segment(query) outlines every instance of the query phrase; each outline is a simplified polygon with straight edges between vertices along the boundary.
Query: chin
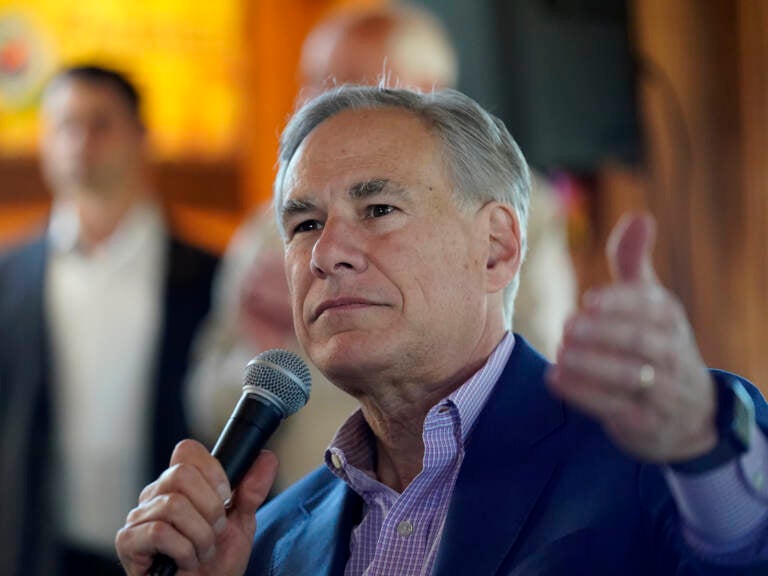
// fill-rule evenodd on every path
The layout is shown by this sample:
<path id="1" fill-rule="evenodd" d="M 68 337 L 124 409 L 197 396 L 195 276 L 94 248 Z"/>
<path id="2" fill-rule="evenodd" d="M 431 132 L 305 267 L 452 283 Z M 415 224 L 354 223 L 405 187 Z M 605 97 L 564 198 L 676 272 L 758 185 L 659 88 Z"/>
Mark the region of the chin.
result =
<path id="1" fill-rule="evenodd" d="M 336 379 L 343 380 L 349 378 L 365 378 L 387 365 L 380 338 L 375 342 L 369 342 L 368 338 L 358 332 L 337 334 L 322 342 L 312 343 L 305 347 L 310 357 L 317 367 L 332 381 Z"/>

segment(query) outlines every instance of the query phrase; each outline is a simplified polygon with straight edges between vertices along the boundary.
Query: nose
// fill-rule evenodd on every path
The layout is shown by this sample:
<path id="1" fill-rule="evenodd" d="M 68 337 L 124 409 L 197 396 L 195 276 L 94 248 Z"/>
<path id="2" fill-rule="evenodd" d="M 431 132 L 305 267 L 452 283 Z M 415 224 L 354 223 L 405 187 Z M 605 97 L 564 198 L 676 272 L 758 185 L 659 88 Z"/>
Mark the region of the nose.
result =
<path id="1" fill-rule="evenodd" d="M 78 155 L 91 150 L 96 144 L 96 137 L 95 130 L 89 124 L 83 123 L 78 123 L 67 128 L 66 136 L 69 150 L 73 153 Z"/>
<path id="2" fill-rule="evenodd" d="M 79 152 L 83 150 L 89 138 L 88 131 L 86 127 L 81 124 L 68 126 L 65 132 L 65 135 L 69 149 L 73 151 Z"/>
<path id="3" fill-rule="evenodd" d="M 310 266 L 314 275 L 323 278 L 334 275 L 359 273 L 365 271 L 367 264 L 363 240 L 353 224 L 330 218 L 325 223 L 313 247 Z"/>

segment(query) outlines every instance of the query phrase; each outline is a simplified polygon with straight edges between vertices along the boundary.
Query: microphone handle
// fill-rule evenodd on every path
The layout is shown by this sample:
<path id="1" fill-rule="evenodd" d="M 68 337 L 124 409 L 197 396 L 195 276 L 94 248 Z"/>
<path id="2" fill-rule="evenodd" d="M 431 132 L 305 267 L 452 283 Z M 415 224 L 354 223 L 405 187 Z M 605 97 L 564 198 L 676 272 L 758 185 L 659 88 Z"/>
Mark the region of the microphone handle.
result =
<path id="1" fill-rule="evenodd" d="M 239 484 L 271 436 L 275 431 L 283 419 L 283 414 L 272 404 L 257 396 L 244 394 L 239 401 L 212 451 L 212 455 L 219 460 L 233 489 Z"/>
<path id="2" fill-rule="evenodd" d="M 177 571 L 177 566 L 172 558 L 164 554 L 158 554 L 154 557 L 152 565 L 147 573 L 147 576 L 174 576 Z"/>
<path id="3" fill-rule="evenodd" d="M 240 399 L 217 441 L 211 454 L 221 462 L 230 484 L 234 488 L 238 485 L 268 440 L 280 424 L 283 416 L 272 404 L 257 397 L 244 394 Z M 173 559 L 164 554 L 157 554 L 146 576 L 174 576 L 178 570 Z"/>

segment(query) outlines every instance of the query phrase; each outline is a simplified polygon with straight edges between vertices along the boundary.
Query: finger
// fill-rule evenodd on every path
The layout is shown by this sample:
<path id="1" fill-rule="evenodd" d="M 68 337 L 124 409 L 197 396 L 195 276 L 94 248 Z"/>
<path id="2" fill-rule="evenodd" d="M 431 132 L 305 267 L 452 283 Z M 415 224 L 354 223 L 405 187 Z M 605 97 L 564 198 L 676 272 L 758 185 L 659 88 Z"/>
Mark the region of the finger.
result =
<path id="1" fill-rule="evenodd" d="M 662 416 L 657 407 L 645 394 L 631 396 L 606 393 L 601 387 L 592 385 L 587 381 L 561 377 L 555 368 L 548 373 L 546 379 L 548 387 L 553 393 L 580 411 L 590 416 L 601 423 L 609 434 L 623 446 L 634 449 L 653 440 L 659 433 Z"/>
<path id="2" fill-rule="evenodd" d="M 182 441 L 174 450 L 171 460 L 171 467 L 162 474 L 159 479 L 145 488 L 140 497 L 140 505 L 129 513 L 127 521 L 134 525 L 167 525 L 190 543 L 198 560 L 203 562 L 212 557 L 215 551 L 215 539 L 226 527 L 225 497 L 229 497 L 229 487 L 224 473 L 218 461 L 199 443 L 192 441 Z M 186 547 L 180 552 L 189 556 Z M 157 526 L 156 531 L 164 530 Z M 169 537 L 165 531 L 160 533 Z M 165 552 L 173 557 L 172 552 Z"/>
<path id="3" fill-rule="evenodd" d="M 156 552 L 156 547 L 153 542 L 151 546 L 146 546 L 147 543 L 138 538 L 135 532 L 136 528 L 127 524 L 117 531 L 114 543 L 118 558 L 127 575 L 132 576 L 142 576 L 146 574 L 151 566 Z"/>
<path id="4" fill-rule="evenodd" d="M 137 525 L 127 524 L 118 532 L 115 541 L 117 551 L 121 562 L 130 574 L 145 574 L 157 554 L 164 554 L 174 559 L 179 569 L 192 571 L 198 569 L 200 565 L 200 559 L 191 541 L 184 536 L 171 525 L 160 521 L 155 521 Z"/>
<path id="5" fill-rule="evenodd" d="M 659 436 L 661 418 L 659 413 L 655 410 L 647 403 L 640 402 L 634 405 L 633 408 L 622 413 L 618 413 L 612 417 L 608 418 L 604 421 L 604 425 L 609 433 L 620 441 L 627 443 L 640 440 L 646 442 L 655 436 Z"/>
<path id="6" fill-rule="evenodd" d="M 140 502 L 145 503 L 164 495 L 179 494 L 187 498 L 195 509 L 212 525 L 225 515 L 225 502 L 221 494 L 212 487 L 199 468 L 193 465 L 185 463 L 179 463 L 166 470 L 155 482 L 147 486 L 141 493 Z"/>
<path id="7" fill-rule="evenodd" d="M 256 511 L 266 499 L 277 475 L 278 461 L 274 453 L 268 450 L 263 450 L 252 465 L 237 488 L 234 495 L 228 521 L 236 523 L 244 531 L 252 535 L 255 528 L 255 515 Z"/>
<path id="8" fill-rule="evenodd" d="M 211 485 L 220 479 L 220 464 L 206 450 L 200 451 L 201 445 L 191 442 L 184 447 L 180 446 L 174 451 L 172 462 L 176 462 L 155 481 L 143 489 L 139 500 L 142 505 L 155 500 L 160 496 L 179 495 L 187 499 L 195 510 L 215 529 L 225 520 L 225 500 L 228 496 L 228 485 L 221 484 L 216 488 Z M 140 505 L 136 510 L 143 509 Z"/>
<path id="9" fill-rule="evenodd" d="M 130 512 L 127 518 L 127 524 L 136 525 L 160 521 L 169 524 L 192 543 L 198 557 L 202 562 L 212 558 L 214 553 L 216 536 L 222 533 L 226 525 L 225 517 L 222 505 L 222 513 L 213 524 L 203 516 L 186 495 L 178 493 L 160 495 L 142 504 Z"/>
<path id="10" fill-rule="evenodd" d="M 633 400 L 630 395 L 606 391 L 603 387 L 596 385 L 588 380 L 566 374 L 557 366 L 552 366 L 545 376 L 546 383 L 553 394 L 582 411 L 600 420 L 613 417 L 618 414 L 622 414 L 631 409 L 631 404 Z"/>
<path id="11" fill-rule="evenodd" d="M 660 286 L 640 286 L 629 284 L 612 284 L 605 287 L 593 289 L 586 292 L 583 298 L 583 312 L 595 315 L 611 315 L 638 322 L 647 325 L 669 330 L 674 328 L 680 321 L 682 314 L 682 307 L 677 299 Z"/>
<path id="12" fill-rule="evenodd" d="M 621 317 L 617 318 L 581 314 L 573 317 L 566 326 L 563 337 L 564 348 L 575 347 L 581 349 L 595 349 L 606 353 L 617 354 L 633 358 L 639 361 L 669 368 L 673 365 L 675 356 L 679 347 L 679 340 L 672 337 L 669 332 L 655 327 L 648 327 L 640 322 L 627 320 Z"/>
<path id="13" fill-rule="evenodd" d="M 619 283 L 657 284 L 658 282 L 652 263 L 652 253 L 656 232 L 656 226 L 655 221 L 651 215 L 646 213 L 639 214 L 628 214 L 622 217 L 613 229 L 609 237 L 606 248 L 607 257 L 613 281 Z"/>
<path id="14" fill-rule="evenodd" d="M 199 469 L 201 473 L 208 483 L 219 495 L 223 502 L 230 499 L 232 495 L 229 481 L 223 468 L 217 459 L 212 456 L 206 447 L 200 443 L 193 440 L 183 440 L 177 444 L 171 458 L 171 466 L 179 463 L 183 463 L 191 465 Z"/>
<path id="15" fill-rule="evenodd" d="M 647 366 L 651 366 L 654 380 L 659 380 L 661 375 L 659 369 L 634 357 L 588 348 L 581 348 L 571 345 L 563 348 L 558 357 L 558 368 L 565 379 L 586 382 L 597 389 L 601 389 L 608 394 L 620 394 L 631 396 L 649 387 Z"/>

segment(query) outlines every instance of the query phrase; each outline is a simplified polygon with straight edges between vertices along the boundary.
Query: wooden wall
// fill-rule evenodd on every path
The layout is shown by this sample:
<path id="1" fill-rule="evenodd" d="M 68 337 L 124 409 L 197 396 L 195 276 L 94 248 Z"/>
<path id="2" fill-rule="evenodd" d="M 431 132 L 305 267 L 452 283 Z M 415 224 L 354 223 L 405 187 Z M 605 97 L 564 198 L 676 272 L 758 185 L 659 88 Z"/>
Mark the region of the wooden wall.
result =
<path id="1" fill-rule="evenodd" d="M 768 5 L 760 0 L 637 0 L 633 4 L 633 30 L 640 68 L 640 98 L 646 146 L 646 168 L 635 173 L 607 167 L 596 179 L 592 210 L 594 227 L 593 245 L 580 255 L 583 277 L 593 283 L 606 279 L 605 266 L 597 264 L 608 229 L 623 211 L 640 207 L 649 209 L 658 219 L 659 231 L 655 260 L 663 281 L 683 300 L 692 322 L 706 363 L 745 374 L 768 393 L 768 356 L 763 349 L 768 333 L 768 269 L 766 258 L 768 251 L 768 56 Z"/>

